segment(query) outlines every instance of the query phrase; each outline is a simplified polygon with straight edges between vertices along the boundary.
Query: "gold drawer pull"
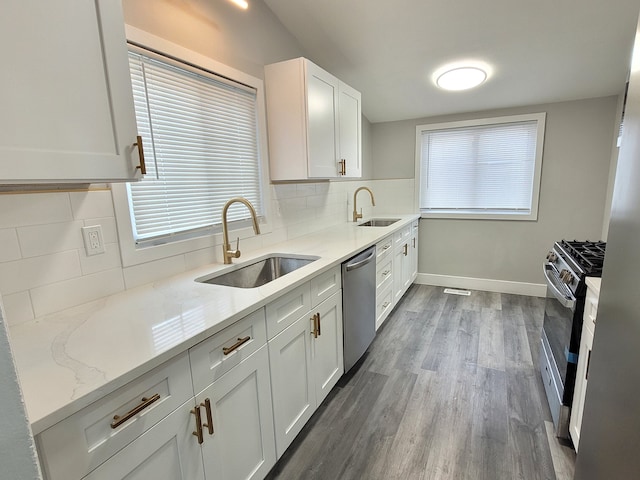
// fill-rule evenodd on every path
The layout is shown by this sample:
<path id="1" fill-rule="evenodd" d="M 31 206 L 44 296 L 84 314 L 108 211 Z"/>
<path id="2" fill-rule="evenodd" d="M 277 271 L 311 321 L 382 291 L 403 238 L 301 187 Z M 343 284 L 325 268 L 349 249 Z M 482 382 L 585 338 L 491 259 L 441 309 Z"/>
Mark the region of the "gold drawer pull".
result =
<path id="1" fill-rule="evenodd" d="M 155 394 L 149 398 L 145 397 L 141 398 L 141 403 L 128 412 L 124 416 L 115 415 L 111 424 L 111 428 L 114 429 L 118 427 L 125 422 L 152 404 L 160 399 L 160 394 Z"/>
<path id="2" fill-rule="evenodd" d="M 238 338 L 236 343 L 230 347 L 223 347 L 223 354 L 226 355 L 230 354 L 232 352 L 237 349 L 242 345 L 250 340 L 251 339 L 250 335 L 242 338 Z"/>
<path id="3" fill-rule="evenodd" d="M 136 167 L 136 171 L 138 168 L 141 172 L 141 174 L 145 175 L 146 173 L 146 167 L 144 155 L 142 136 L 137 136 L 137 140 L 133 145 L 135 148 L 137 145 L 139 157 L 139 166 Z"/>
<path id="4" fill-rule="evenodd" d="M 204 403 L 199 404 L 205 408 L 206 415 L 207 419 L 207 423 L 202 426 L 209 428 L 208 429 L 209 436 L 214 434 L 214 428 L 212 416 L 211 403 L 209 398 L 206 398 L 204 402 Z"/>
<path id="5" fill-rule="evenodd" d="M 321 317 L 319 312 L 315 315 L 317 315 L 317 321 L 318 329 L 317 327 L 318 336 L 322 335 L 321 334 Z"/>
<path id="6" fill-rule="evenodd" d="M 386 244 L 382 249 L 383 250 L 388 250 L 386 249 L 390 248 L 391 245 L 390 244 Z"/>
<path id="7" fill-rule="evenodd" d="M 199 405 L 192 409 L 191 413 L 195 415 L 196 419 L 196 431 L 192 432 L 193 435 L 197 437 L 199 445 L 204 442 L 202 425 L 200 407 Z"/>
<path id="8" fill-rule="evenodd" d="M 381 275 L 385 276 L 389 274 L 390 272 L 390 270 L 387 270 L 381 273 L 383 274 Z"/>
<path id="9" fill-rule="evenodd" d="M 315 337 L 313 338 L 317 338 L 319 334 L 319 327 L 318 323 L 319 317 L 318 319 L 318 314 L 314 314 L 311 318 L 310 320 L 313 322 L 313 328 L 312 335 Z"/>
<path id="10" fill-rule="evenodd" d="M 390 304 L 390 302 L 384 302 L 382 306 L 383 308 L 383 309 L 388 307 Z"/>
<path id="11" fill-rule="evenodd" d="M 408 244 L 405 244 L 403 247 L 403 252 L 404 256 L 407 256 L 408 254 Z"/>

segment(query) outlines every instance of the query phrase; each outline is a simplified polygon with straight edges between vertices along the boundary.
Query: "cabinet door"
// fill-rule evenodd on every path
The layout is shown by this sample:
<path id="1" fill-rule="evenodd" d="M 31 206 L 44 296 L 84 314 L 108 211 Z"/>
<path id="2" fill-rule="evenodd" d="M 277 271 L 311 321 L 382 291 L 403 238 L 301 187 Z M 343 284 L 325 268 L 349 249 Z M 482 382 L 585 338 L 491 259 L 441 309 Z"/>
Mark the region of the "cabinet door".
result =
<path id="1" fill-rule="evenodd" d="M 310 418 L 315 410 L 316 406 L 312 364 L 311 363 L 312 322 L 309 315 L 305 315 L 275 337 L 269 341 L 269 355 L 274 408 L 276 443 L 278 458 L 282 455 Z"/>
<path id="2" fill-rule="evenodd" d="M 593 336 L 589 330 L 583 327 L 579 353 L 573 402 L 570 420 L 569 431 L 576 450 L 578 452 L 581 428 L 588 378 L 588 369 L 592 346 Z"/>
<path id="3" fill-rule="evenodd" d="M 235 480 L 263 479 L 275 463 L 276 458 L 268 355 L 266 345 L 197 395 L 196 401 L 203 404 L 208 397 L 211 404 L 213 431 L 212 435 L 204 426 L 204 442 L 202 446 L 205 474 L 207 479 Z M 203 423 L 207 423 L 205 409 L 202 407 Z"/>
<path id="4" fill-rule="evenodd" d="M 179 480 L 204 480 L 204 475 L 201 451 L 196 438 L 192 433 L 195 429 L 194 415 L 190 413 L 194 404 L 192 398 L 130 444 L 121 450 L 87 476 L 85 478 L 89 480 L 117 480 L 121 479 L 134 480 L 164 479 Z"/>
<path id="5" fill-rule="evenodd" d="M 416 279 L 418 271 L 418 256 L 419 234 L 419 222 L 415 221 L 412 225 L 412 234 L 410 254 L 410 262 L 411 266 L 410 283 L 412 283 Z"/>
<path id="6" fill-rule="evenodd" d="M 105 0 L 88 1 L 60 0 L 49 2 L 30 0 L 4 0 L 0 22 L 0 55 L 3 60 L 3 72 L 0 76 L 0 177 L 2 183 L 107 181 L 136 179 L 137 150 L 132 147 L 137 135 L 121 2 Z"/>
<path id="7" fill-rule="evenodd" d="M 406 243 L 403 243 L 394 250 L 393 265 L 392 269 L 393 279 L 393 286 L 394 306 L 399 301 L 404 293 L 405 275 L 407 260 L 407 256 L 405 253 L 405 247 Z"/>
<path id="8" fill-rule="evenodd" d="M 332 178 L 338 176 L 338 164 L 337 139 L 339 134 L 338 129 L 338 97 L 339 81 L 334 77 L 310 62 L 305 62 L 306 69 L 307 91 L 308 151 L 308 174 L 310 178 Z"/>
<path id="9" fill-rule="evenodd" d="M 342 312 L 342 289 L 324 302 L 319 305 L 316 310 L 320 317 L 319 335 L 313 341 L 313 352 L 312 360 L 314 371 L 314 379 L 317 405 L 320 404 L 340 378 L 344 372 L 343 347 Z"/>
<path id="10" fill-rule="evenodd" d="M 361 93 L 340 81 L 339 100 L 339 155 L 341 160 L 345 160 L 346 174 L 347 177 L 362 177 L 361 152 Z"/>

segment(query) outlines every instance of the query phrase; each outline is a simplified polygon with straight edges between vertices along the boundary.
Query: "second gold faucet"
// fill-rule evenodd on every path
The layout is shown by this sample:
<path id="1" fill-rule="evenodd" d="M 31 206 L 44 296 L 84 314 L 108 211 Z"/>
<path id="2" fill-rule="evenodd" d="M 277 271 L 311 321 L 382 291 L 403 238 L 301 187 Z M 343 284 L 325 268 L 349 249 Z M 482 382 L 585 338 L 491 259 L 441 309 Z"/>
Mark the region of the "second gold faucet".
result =
<path id="1" fill-rule="evenodd" d="M 372 205 L 373 206 L 375 206 L 375 200 L 373 192 L 367 187 L 362 186 L 355 190 L 354 194 L 353 203 L 354 207 L 353 214 L 353 221 L 356 222 L 363 217 L 362 213 L 358 213 L 357 210 L 356 201 L 357 193 L 362 190 L 364 190 L 368 191 L 371 197 Z"/>

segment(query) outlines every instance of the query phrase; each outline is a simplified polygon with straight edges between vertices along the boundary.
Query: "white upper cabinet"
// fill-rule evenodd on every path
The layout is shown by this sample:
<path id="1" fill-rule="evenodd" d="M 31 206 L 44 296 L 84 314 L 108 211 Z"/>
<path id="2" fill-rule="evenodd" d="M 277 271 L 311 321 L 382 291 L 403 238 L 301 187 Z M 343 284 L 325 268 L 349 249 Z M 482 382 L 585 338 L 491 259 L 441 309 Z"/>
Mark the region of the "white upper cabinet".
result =
<path id="1" fill-rule="evenodd" d="M 314 179 L 324 179 L 361 176 L 361 96 L 358 92 L 308 60 L 303 57 L 265 66 L 265 72 L 271 179 L 275 181 Z"/>
<path id="2" fill-rule="evenodd" d="M 0 184 L 48 183 L 77 183 L 136 180 L 140 177 L 138 151 L 135 145 L 137 133 L 121 2 L 110 0 L 83 1 L 65 0 L 46 2 L 31 0 L 4 0 L 0 17 L 0 54 L 3 60 L 3 71 L 0 80 Z"/>

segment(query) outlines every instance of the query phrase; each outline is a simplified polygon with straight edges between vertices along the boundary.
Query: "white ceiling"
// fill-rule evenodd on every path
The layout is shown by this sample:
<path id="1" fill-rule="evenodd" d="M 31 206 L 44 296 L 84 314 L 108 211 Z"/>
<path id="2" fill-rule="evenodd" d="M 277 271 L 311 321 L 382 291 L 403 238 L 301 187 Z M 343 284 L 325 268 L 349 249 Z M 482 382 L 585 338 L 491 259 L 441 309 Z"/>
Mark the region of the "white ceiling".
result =
<path id="1" fill-rule="evenodd" d="M 364 114 L 373 123 L 379 122 L 611 95 L 621 93 L 626 79 L 640 2 L 635 0 L 264 0 L 283 24 L 298 40 L 313 61 L 362 92 Z M 446 92 L 438 89 L 431 81 L 431 73 L 443 64 L 466 59 L 480 60 L 487 63 L 494 69 L 491 78 L 477 89 L 463 92 Z"/>

